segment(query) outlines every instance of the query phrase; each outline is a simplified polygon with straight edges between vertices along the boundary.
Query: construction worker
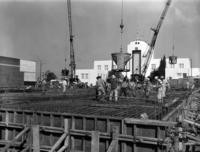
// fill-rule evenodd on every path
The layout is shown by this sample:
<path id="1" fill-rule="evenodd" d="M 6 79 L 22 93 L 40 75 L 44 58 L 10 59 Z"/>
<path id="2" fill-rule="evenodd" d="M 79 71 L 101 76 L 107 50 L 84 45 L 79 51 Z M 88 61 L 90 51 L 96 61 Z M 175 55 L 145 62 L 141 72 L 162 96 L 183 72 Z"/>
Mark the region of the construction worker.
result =
<path id="1" fill-rule="evenodd" d="M 135 97 L 136 95 L 136 82 L 135 84 L 134 80 L 133 76 L 132 76 L 129 82 L 129 86 L 130 96 Z"/>
<path id="2" fill-rule="evenodd" d="M 121 85 L 121 95 L 127 96 L 128 86 L 128 78 L 126 77 L 125 76 Z"/>
<path id="3" fill-rule="evenodd" d="M 105 94 L 105 90 L 106 84 L 104 80 L 102 80 L 101 76 L 97 76 L 96 79 L 97 79 L 96 84 L 96 99 L 99 100 L 104 100 L 105 96 L 106 92 Z"/>
<path id="4" fill-rule="evenodd" d="M 158 82 L 157 85 L 158 92 L 157 95 L 158 103 L 162 104 L 163 102 L 163 94 L 162 87 L 163 89 L 162 84 L 162 82 L 159 78 L 157 81 Z"/>
<path id="5" fill-rule="evenodd" d="M 67 82 L 64 78 L 62 81 L 62 88 L 63 88 L 62 92 L 65 93 L 66 92 Z"/>
<path id="6" fill-rule="evenodd" d="M 111 102 L 114 95 L 114 100 L 115 102 L 118 101 L 118 92 L 119 86 L 118 85 L 118 81 L 115 75 L 112 75 L 110 81 L 110 90 L 111 88 L 110 92 L 109 99 Z"/>
<path id="7" fill-rule="evenodd" d="M 145 96 L 148 98 L 150 94 L 151 87 L 151 83 L 149 78 L 146 78 L 145 81 L 144 86 Z"/>
<path id="8" fill-rule="evenodd" d="M 162 86 L 162 97 L 163 99 L 166 95 L 166 88 L 168 84 L 167 80 L 163 77 L 165 76 L 161 76 Z"/>

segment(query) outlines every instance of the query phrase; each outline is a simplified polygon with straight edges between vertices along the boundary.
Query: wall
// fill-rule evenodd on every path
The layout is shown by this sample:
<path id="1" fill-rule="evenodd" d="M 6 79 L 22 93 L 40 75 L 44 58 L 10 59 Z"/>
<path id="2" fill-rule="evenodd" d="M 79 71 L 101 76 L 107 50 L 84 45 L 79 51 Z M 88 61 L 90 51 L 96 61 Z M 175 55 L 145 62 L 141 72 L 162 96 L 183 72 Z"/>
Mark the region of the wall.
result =
<path id="1" fill-rule="evenodd" d="M 23 72 L 24 72 L 24 81 L 29 82 L 35 82 L 36 80 L 36 62 L 27 60 L 20 60 L 20 71 Z"/>
<path id="2" fill-rule="evenodd" d="M 20 72 L 20 60 L 18 59 L 6 57 L 0 56 L 0 87 L 18 87 L 23 86 L 24 80 L 24 76 L 23 72 Z"/>

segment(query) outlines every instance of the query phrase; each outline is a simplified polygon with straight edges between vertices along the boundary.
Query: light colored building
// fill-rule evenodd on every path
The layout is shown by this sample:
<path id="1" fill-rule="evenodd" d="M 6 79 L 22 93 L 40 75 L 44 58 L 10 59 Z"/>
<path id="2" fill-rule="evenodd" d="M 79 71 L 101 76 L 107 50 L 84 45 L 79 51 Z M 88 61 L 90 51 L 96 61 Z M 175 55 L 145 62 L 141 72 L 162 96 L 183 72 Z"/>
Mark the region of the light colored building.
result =
<path id="1" fill-rule="evenodd" d="M 190 76 L 200 76 L 200 69 L 198 68 L 191 69 L 191 59 L 189 58 L 177 58 L 177 64 L 173 65 L 169 64 L 169 60 L 170 59 L 166 58 L 166 66 L 165 73 L 166 73 L 165 77 L 168 78 L 176 79 L 185 77 Z M 94 63 L 93 69 L 77 69 L 76 72 L 82 82 L 88 82 L 88 84 L 95 84 L 97 75 L 98 76 L 102 76 L 105 81 L 106 77 L 107 79 L 108 71 L 110 71 L 112 67 L 112 61 L 110 60 L 95 60 Z M 146 59 L 146 55 L 149 48 L 148 44 L 146 42 L 137 40 L 130 43 L 127 47 L 127 52 L 131 54 L 132 54 L 134 50 L 141 50 L 141 66 L 142 68 L 144 64 Z M 151 72 L 159 67 L 160 63 L 160 59 L 156 59 L 155 60 L 154 55 L 153 53 L 145 76 L 149 76 Z M 125 73 L 129 78 L 132 73 L 133 68 L 132 67 L 132 58 L 130 61 L 130 72 Z"/>
<path id="2" fill-rule="evenodd" d="M 77 69 L 76 71 L 76 75 L 78 75 L 79 79 L 83 82 L 88 82 L 89 86 L 91 84 L 95 85 L 96 81 L 96 77 L 99 76 L 100 76 L 105 80 L 106 80 L 108 72 L 109 71 L 111 70 L 111 65 L 112 67 L 111 60 L 99 60 L 101 61 L 95 60 L 97 61 L 94 61 L 93 69 Z"/>
<path id="3" fill-rule="evenodd" d="M 36 62 L 28 60 L 20 60 L 20 71 L 24 73 L 24 81 L 27 82 L 36 82 Z"/>
<path id="4" fill-rule="evenodd" d="M 200 78 L 200 68 L 192 68 L 192 76 L 198 78 Z"/>

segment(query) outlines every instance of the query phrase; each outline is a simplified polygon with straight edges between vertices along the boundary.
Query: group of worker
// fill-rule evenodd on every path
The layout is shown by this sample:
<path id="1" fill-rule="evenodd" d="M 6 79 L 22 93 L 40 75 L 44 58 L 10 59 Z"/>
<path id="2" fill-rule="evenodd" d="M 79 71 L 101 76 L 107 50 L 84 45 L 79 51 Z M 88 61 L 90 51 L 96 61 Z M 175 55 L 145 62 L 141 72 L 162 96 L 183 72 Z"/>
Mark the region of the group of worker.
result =
<path id="1" fill-rule="evenodd" d="M 126 77 L 122 78 L 118 78 L 114 75 L 113 75 L 106 81 L 105 81 L 100 77 L 102 76 L 97 76 L 96 87 L 96 99 L 102 101 L 106 101 L 107 94 L 108 96 L 109 101 L 118 101 L 119 97 L 119 96 L 130 97 L 135 97 L 138 88 L 143 88 L 143 91 L 146 97 L 148 98 L 150 95 L 150 93 L 153 88 L 153 86 L 149 78 L 146 78 L 142 86 L 139 86 L 139 83 L 132 77 L 131 76 L 130 80 Z M 169 84 L 165 78 L 161 76 L 159 80 L 158 77 L 155 77 L 155 83 L 154 87 L 158 88 L 157 89 L 157 98 L 159 103 L 163 103 L 163 99 L 166 95 L 166 92 L 167 88 L 170 88 Z"/>

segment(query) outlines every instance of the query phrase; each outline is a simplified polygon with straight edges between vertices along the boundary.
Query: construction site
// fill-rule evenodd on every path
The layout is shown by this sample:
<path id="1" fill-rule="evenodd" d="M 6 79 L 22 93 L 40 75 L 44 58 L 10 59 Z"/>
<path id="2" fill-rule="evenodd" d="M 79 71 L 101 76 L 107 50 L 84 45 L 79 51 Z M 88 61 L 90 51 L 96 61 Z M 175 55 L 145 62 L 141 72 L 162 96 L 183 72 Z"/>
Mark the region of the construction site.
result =
<path id="1" fill-rule="evenodd" d="M 40 84 L 33 87 L 34 81 L 28 82 L 29 86 L 25 86 L 23 72 L 19 70 L 20 60 L 1 57 L 0 64 L 1 77 L 0 100 L 0 151 L 3 152 L 200 152 L 200 79 L 187 75 L 181 79 L 169 79 L 165 85 L 166 59 L 161 59 L 159 67 L 152 72 L 150 76 L 147 73 L 154 51 L 158 34 L 172 2 L 172 0 L 167 0 L 156 27 L 152 29 L 153 35 L 150 41 L 148 49 L 144 57 L 142 50 L 134 49 L 131 54 L 124 51 L 122 43 L 124 29 L 123 14 L 123 0 L 122 1 L 120 30 L 121 38 L 121 47 L 119 52 L 115 52 L 111 54 L 112 64 L 112 68 L 107 74 L 106 87 L 111 85 L 110 89 L 98 88 L 98 83 L 103 82 L 98 80 L 102 77 L 97 75 L 97 81 L 96 86 L 89 86 L 79 80 L 76 74 L 76 69 L 75 54 L 73 40 L 74 37 L 72 29 L 71 0 L 67 0 L 67 7 L 69 27 L 70 59 L 70 69 L 65 68 L 61 70 L 62 76 L 61 80 L 66 82 L 65 86 L 56 80 L 41 80 L 40 74 Z M 130 72 L 130 82 L 134 81 L 135 87 L 129 90 L 133 95 L 121 95 L 119 90 L 122 88 L 125 77 L 129 77 L 128 72 Z M 177 58 L 174 54 L 169 57 L 169 64 L 173 65 L 177 64 Z M 112 81 L 117 81 L 116 90 L 112 90 Z M 161 87 L 165 91 L 163 96 L 158 97 Z M 14 65 L 11 70 L 10 65 Z M 19 78 L 15 80 L 14 76 Z M 152 86 L 147 88 L 148 84 Z M 30 71 L 35 74 L 34 70 Z"/>

